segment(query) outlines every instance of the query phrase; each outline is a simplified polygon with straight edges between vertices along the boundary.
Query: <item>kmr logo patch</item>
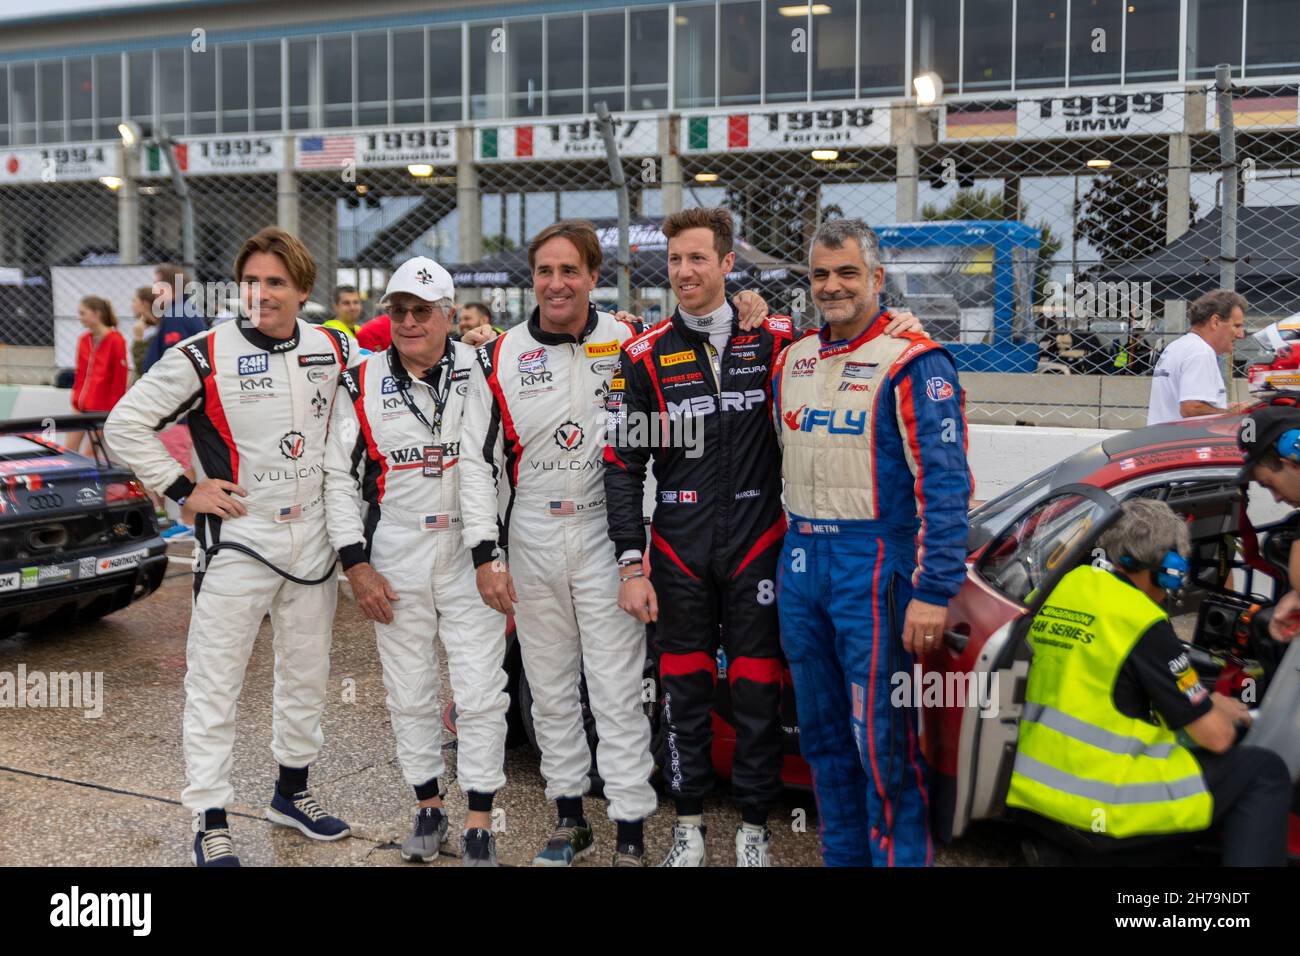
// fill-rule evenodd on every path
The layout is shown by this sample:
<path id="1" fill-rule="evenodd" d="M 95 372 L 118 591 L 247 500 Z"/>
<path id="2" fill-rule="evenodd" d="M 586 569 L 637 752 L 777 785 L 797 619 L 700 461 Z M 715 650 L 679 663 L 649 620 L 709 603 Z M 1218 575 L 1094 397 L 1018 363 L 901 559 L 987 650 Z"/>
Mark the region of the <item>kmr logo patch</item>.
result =
<path id="1" fill-rule="evenodd" d="M 238 357 L 238 375 L 247 375 L 267 373 L 269 356 L 266 352 L 248 355 L 242 355 Z"/>

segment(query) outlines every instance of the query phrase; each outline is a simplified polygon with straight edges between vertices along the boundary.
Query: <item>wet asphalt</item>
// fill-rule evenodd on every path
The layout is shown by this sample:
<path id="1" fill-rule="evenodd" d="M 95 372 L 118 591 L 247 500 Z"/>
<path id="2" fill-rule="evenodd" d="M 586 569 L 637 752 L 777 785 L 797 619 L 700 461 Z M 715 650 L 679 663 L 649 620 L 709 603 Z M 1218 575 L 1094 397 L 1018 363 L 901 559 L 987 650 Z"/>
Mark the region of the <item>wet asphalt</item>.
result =
<path id="1" fill-rule="evenodd" d="M 150 597 L 94 624 L 0 640 L 0 671 L 103 673 L 103 714 L 88 717 L 81 708 L 0 709 L 0 865 L 183 866 L 190 864 L 190 817 L 178 801 L 185 779 L 181 740 L 186 634 L 190 611 L 189 561 L 174 556 L 164 585 Z M 415 801 L 397 763 L 372 628 L 343 589 L 336 618 L 323 752 L 311 771 L 310 786 L 323 807 L 352 824 L 352 838 L 320 844 L 264 820 L 277 769 L 270 751 L 273 658 L 269 620 L 264 621 L 249 664 L 239 705 L 233 767 L 235 802 L 228 810 L 237 850 L 245 866 L 392 866 L 421 869 L 400 859 L 397 846 L 410 830 Z M 554 809 L 545 802 L 537 757 L 526 743 L 507 750 L 507 787 L 497 795 L 494 825 L 502 864 L 527 865 L 554 825 Z M 781 866 L 820 866 L 816 814 L 811 795 L 791 790 L 771 817 L 775 858 Z M 1016 843 L 995 828 L 938 850 L 939 866 L 1004 865 L 1018 861 Z M 722 787 L 706 804 L 710 865 L 731 866 L 738 815 Z M 615 837 L 602 800 L 588 798 L 586 812 L 595 830 L 596 850 L 578 865 L 607 866 Z M 466 801 L 455 780 L 455 737 L 445 736 L 447 807 L 454 835 L 463 823 Z M 646 824 L 648 857 L 656 862 L 667 852 L 672 807 L 663 806 Z M 430 866 L 457 866 L 455 839 L 450 850 Z"/>

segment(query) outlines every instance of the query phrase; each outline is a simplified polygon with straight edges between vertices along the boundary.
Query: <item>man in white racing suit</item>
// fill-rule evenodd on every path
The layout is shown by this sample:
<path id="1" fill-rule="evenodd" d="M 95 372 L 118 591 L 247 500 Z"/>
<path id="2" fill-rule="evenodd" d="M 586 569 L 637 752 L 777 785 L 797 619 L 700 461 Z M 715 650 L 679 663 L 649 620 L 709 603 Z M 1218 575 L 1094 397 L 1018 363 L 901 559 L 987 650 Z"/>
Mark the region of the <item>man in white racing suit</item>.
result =
<path id="1" fill-rule="evenodd" d="M 468 799 L 469 812 L 460 845 L 462 866 L 496 866 L 491 816 L 494 793 L 505 784 L 504 759 L 507 708 L 504 622 L 479 599 L 469 551 L 463 543 L 458 483 L 462 413 L 476 354 L 473 348 L 448 338 L 455 309 L 452 277 L 433 260 L 417 256 L 396 270 L 380 303 L 392 319 L 392 346 L 345 373 L 331 420 L 325 487 L 330 536 L 363 614 L 373 620 L 402 773 L 419 801 L 413 833 L 400 847 L 404 860 L 428 862 L 438 856 L 449 827 L 442 803 L 444 773 L 436 634 L 446 649 L 457 711 L 457 778 Z M 369 506 L 364 523 L 361 517 L 362 492 Z"/>
<path id="2" fill-rule="evenodd" d="M 109 446 L 147 485 L 182 504 L 183 521 L 194 526 L 197 543 L 192 614 L 188 636 L 183 730 L 187 780 L 181 803 L 195 814 L 194 861 L 199 866 L 238 866 L 224 810 L 235 796 L 230 781 L 238 699 L 251 650 L 264 615 L 271 614 L 275 655 L 272 748 L 280 776 L 266 817 L 317 840 L 338 840 L 351 833 L 346 823 L 324 812 L 307 788 L 308 768 L 320 751 L 333 617 L 338 594 L 323 502 L 324 459 L 328 421 L 339 378 L 352 359 L 347 336 L 296 318 L 315 281 L 316 267 L 308 251 L 297 238 L 271 227 L 246 240 L 234 263 L 247 317 L 220 325 L 169 350 L 113 409 L 104 428 Z M 187 414 L 201 480 L 190 481 L 159 439 L 158 429 Z"/>
<path id="3" fill-rule="evenodd" d="M 533 697 L 532 712 L 548 799 L 556 802 L 559 821 L 551 839 L 533 861 L 536 866 L 567 866 L 593 848 L 592 834 L 581 805 L 589 786 L 590 753 L 580 706 L 579 677 L 584 673 L 598 737 L 597 758 L 617 835 L 614 865 L 644 864 L 643 819 L 658 806 L 649 778 L 652 767 L 642 688 L 646 651 L 644 626 L 618 608 L 619 575 L 606 525 L 602 459 L 607 397 L 620 346 L 640 328 L 597 310 L 590 303 L 602 256 L 594 228 L 583 222 L 561 221 L 539 232 L 528 247 L 538 306 L 527 320 L 480 349 L 462 427 L 460 484 L 465 543 L 472 548 L 479 592 L 487 604 L 505 615 L 514 612 L 525 672 Z M 750 301 L 740 308 L 749 322 L 761 321 L 767 306 L 757 294 L 743 293 Z M 499 523 L 497 485 L 503 480 L 510 486 L 510 503 Z M 509 567 L 501 558 L 508 543 Z"/>

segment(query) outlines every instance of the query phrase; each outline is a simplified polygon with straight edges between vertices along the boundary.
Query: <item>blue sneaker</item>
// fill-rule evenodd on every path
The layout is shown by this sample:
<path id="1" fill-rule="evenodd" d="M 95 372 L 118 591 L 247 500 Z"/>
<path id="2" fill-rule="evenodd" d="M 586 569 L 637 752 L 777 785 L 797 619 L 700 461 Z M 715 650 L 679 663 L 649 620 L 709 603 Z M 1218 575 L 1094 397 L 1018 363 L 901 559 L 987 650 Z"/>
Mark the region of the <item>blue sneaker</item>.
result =
<path id="1" fill-rule="evenodd" d="M 272 823 L 297 829 L 311 839 L 322 841 L 335 841 L 350 835 L 350 827 L 343 821 L 326 813 L 308 790 L 298 791 L 292 799 L 282 796 L 277 787 L 271 804 L 266 813 L 266 818 Z"/>
<path id="2" fill-rule="evenodd" d="M 240 861 L 234 850 L 230 831 L 228 827 L 217 827 L 210 829 L 197 829 L 194 838 L 192 857 L 194 864 L 199 867 L 241 867 Z"/>
<path id="3" fill-rule="evenodd" d="M 593 834 L 585 819 L 573 818 L 565 818 L 560 820 L 556 829 L 546 845 L 532 861 L 532 866 L 567 867 L 593 850 Z"/>
<path id="4" fill-rule="evenodd" d="M 188 540 L 193 538 L 193 528 L 187 525 L 178 523 L 169 527 L 161 532 L 161 537 L 168 540 Z"/>

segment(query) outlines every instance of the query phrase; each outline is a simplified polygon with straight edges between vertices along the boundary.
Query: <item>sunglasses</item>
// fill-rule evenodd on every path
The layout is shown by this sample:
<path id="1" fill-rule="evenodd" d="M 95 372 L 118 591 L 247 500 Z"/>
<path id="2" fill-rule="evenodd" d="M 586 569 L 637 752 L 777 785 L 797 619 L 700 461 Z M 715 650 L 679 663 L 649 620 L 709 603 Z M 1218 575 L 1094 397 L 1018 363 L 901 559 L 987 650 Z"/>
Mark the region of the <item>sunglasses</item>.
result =
<path id="1" fill-rule="evenodd" d="M 421 304 L 414 306 L 391 305 L 388 309 L 390 317 L 400 322 L 408 312 L 413 316 L 418 323 L 427 323 L 439 308 L 428 304 Z"/>

